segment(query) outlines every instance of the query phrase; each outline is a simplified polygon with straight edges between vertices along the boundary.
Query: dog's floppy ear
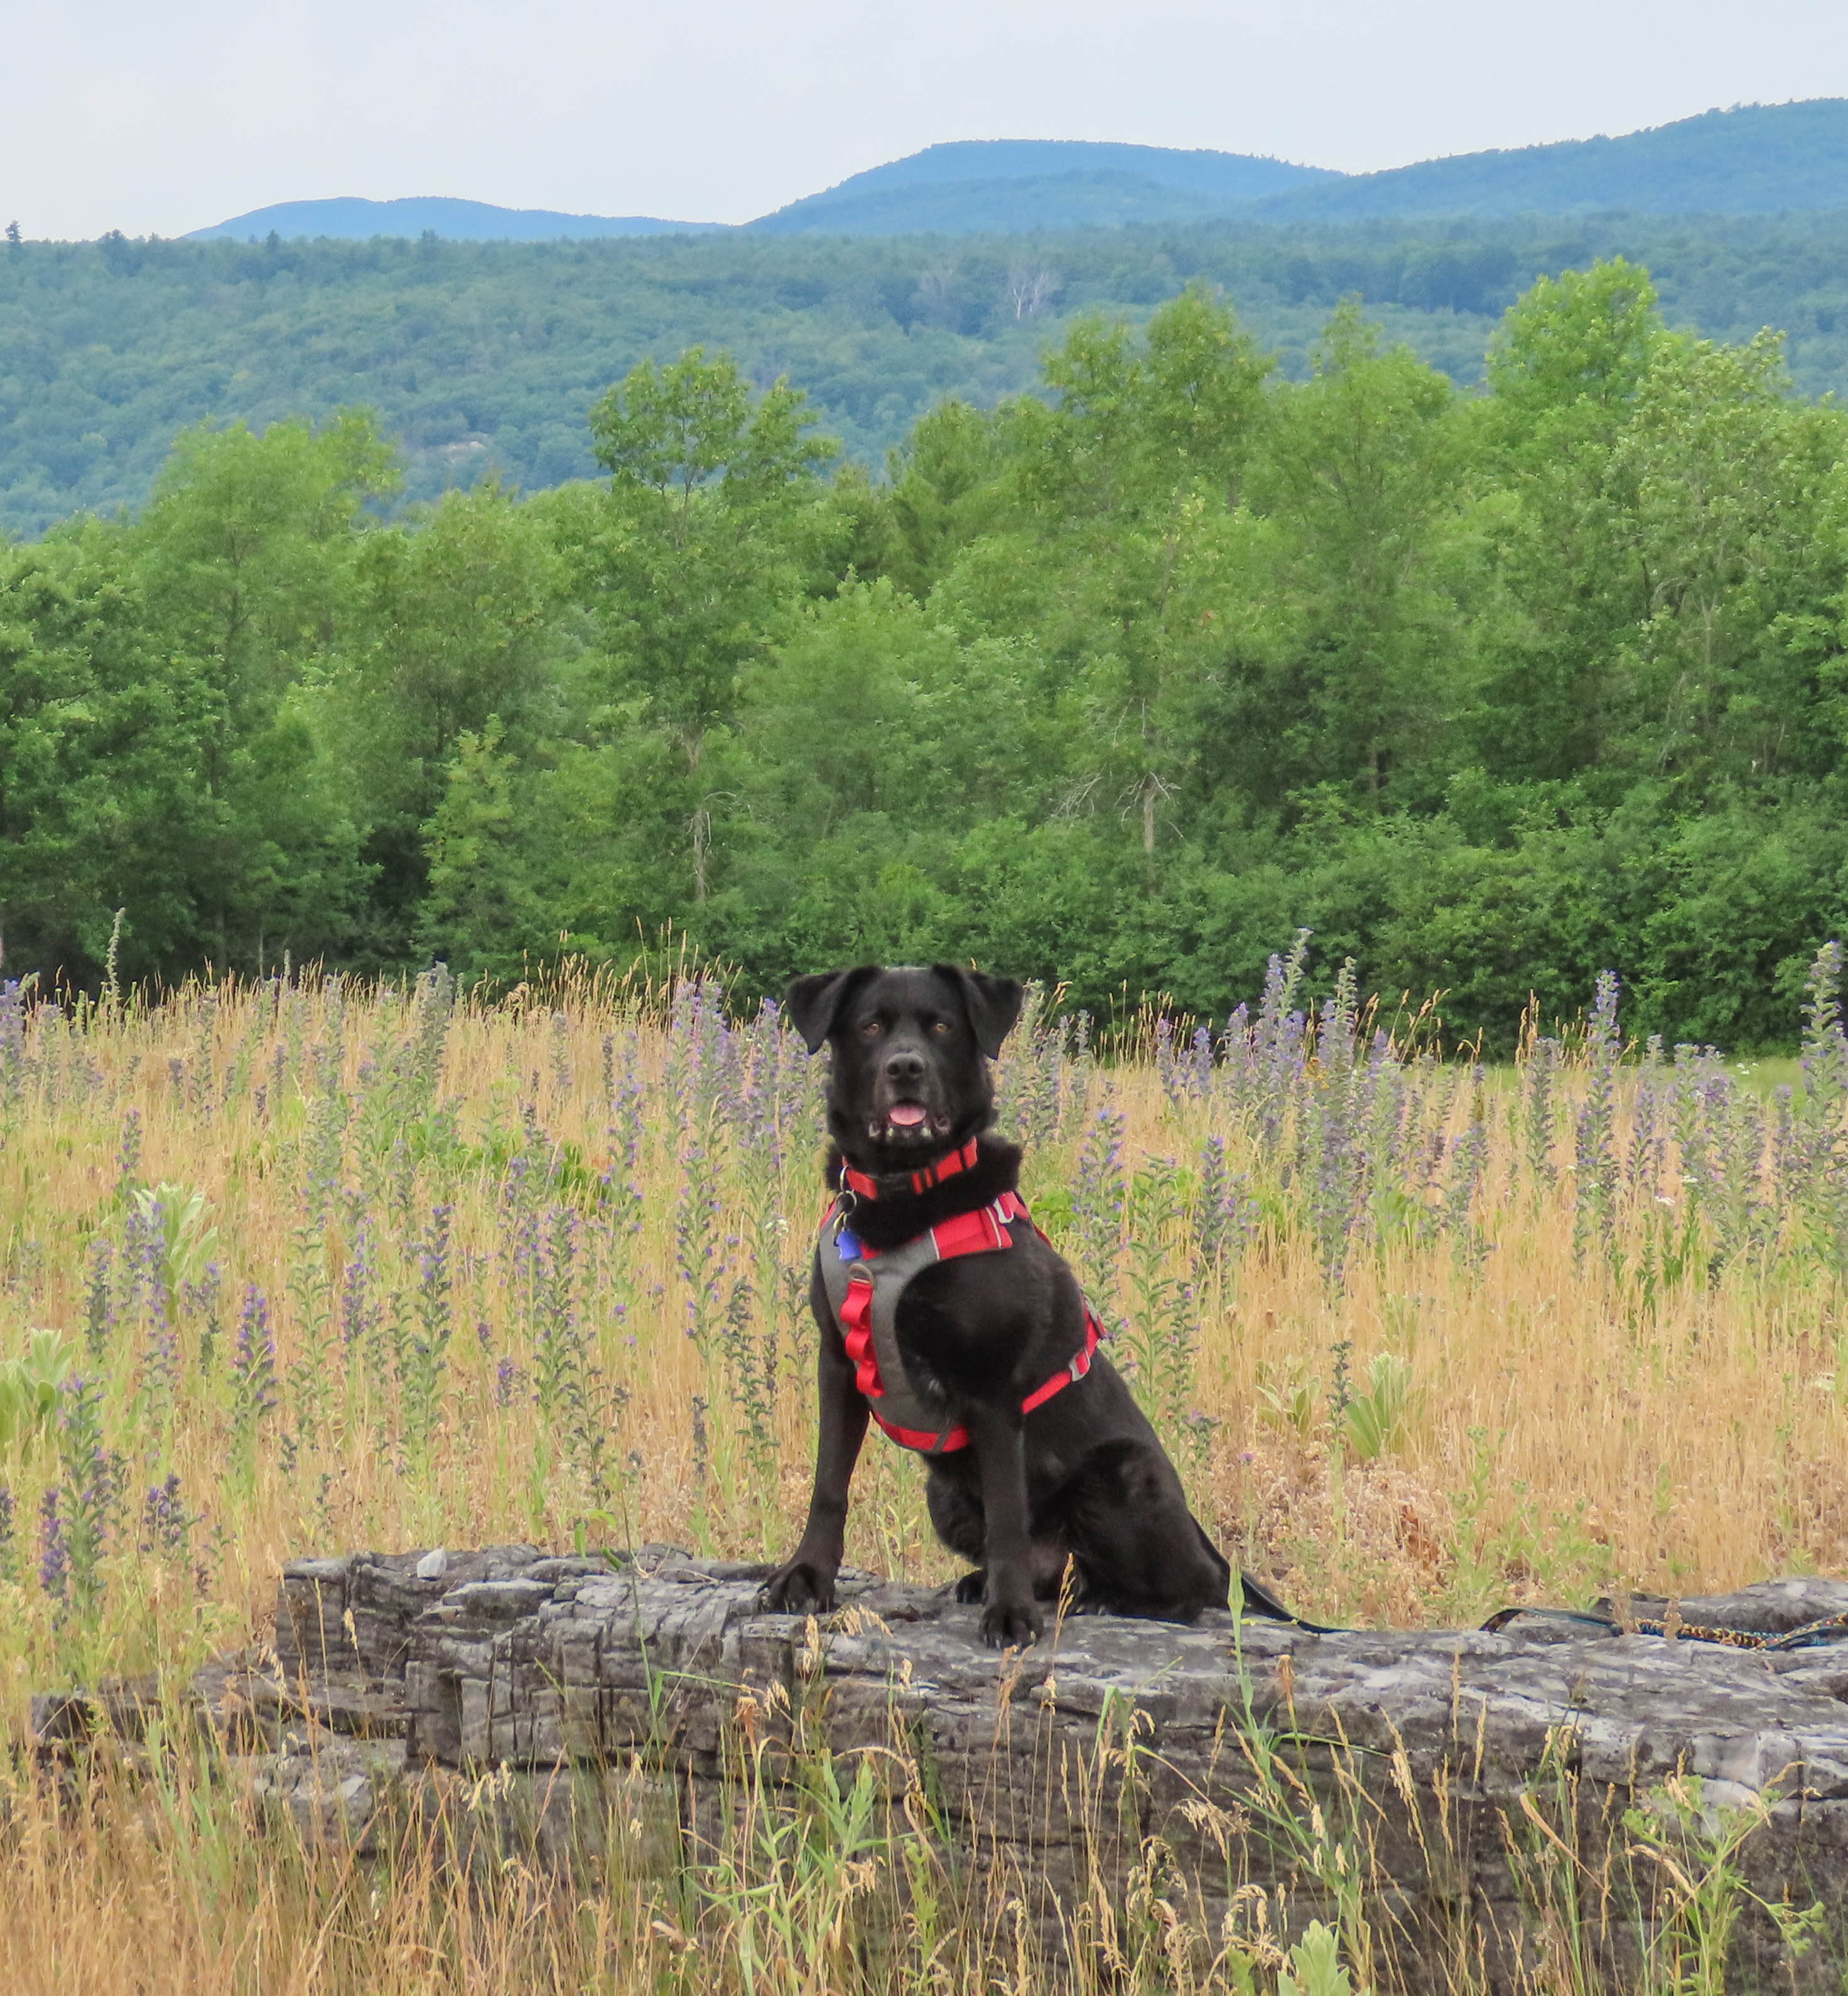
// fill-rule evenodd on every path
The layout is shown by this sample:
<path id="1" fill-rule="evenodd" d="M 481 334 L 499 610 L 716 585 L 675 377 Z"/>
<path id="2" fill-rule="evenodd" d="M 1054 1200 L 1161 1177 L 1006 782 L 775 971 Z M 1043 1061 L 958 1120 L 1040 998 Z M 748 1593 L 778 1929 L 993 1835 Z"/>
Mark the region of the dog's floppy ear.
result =
<path id="1" fill-rule="evenodd" d="M 968 1017 L 981 1052 L 990 1058 L 997 1057 L 1003 1043 L 1019 1017 L 1024 996 L 1024 987 L 1015 979 L 993 977 L 945 963 L 933 966 L 934 973 L 959 989 Z"/>
<path id="2" fill-rule="evenodd" d="M 848 970 L 804 976 L 792 981 L 786 995 L 786 1011 L 793 1024 L 803 1038 L 810 1055 L 817 1052 L 831 1034 L 842 1005 L 862 982 L 879 974 L 879 966 L 867 965 Z"/>

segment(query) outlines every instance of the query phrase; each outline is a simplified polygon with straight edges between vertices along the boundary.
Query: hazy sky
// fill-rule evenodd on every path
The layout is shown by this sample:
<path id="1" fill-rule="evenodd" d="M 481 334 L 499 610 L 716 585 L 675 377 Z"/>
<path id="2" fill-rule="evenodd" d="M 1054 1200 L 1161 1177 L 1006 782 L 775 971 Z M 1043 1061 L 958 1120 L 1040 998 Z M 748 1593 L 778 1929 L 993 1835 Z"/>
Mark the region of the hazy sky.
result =
<path id="1" fill-rule="evenodd" d="M 9 0 L 0 43 L 0 221 L 16 215 L 29 237 L 182 232 L 274 201 L 336 195 L 459 194 L 508 205 L 737 222 L 940 139 L 1010 136 L 1113 139 L 1258 153 L 1359 171 L 1449 153 L 1633 129 L 1733 102 L 1848 95 L 1848 5 L 1836 0 L 1550 0 L 1544 5 L 1477 0 Z"/>

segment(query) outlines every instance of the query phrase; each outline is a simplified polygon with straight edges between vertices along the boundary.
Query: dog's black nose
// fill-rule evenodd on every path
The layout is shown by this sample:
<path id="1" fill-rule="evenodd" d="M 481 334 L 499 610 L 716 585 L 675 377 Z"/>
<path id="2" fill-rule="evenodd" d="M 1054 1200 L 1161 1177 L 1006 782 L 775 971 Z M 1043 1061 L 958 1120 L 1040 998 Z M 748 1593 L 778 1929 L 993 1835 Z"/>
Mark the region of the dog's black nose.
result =
<path id="1" fill-rule="evenodd" d="M 900 1051 L 892 1053 L 886 1061 L 884 1069 L 886 1078 L 894 1085 L 901 1086 L 921 1082 L 924 1074 L 925 1065 L 922 1055 L 914 1051 Z"/>

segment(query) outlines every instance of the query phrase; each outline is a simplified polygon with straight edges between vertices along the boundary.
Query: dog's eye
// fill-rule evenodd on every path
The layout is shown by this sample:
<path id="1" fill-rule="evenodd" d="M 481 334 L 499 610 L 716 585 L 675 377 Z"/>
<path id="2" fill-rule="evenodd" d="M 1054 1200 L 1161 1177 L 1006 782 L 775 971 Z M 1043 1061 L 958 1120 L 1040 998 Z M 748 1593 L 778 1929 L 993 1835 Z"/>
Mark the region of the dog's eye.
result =
<path id="1" fill-rule="evenodd" d="M 863 1037 L 869 1040 L 878 1038 L 883 1030 L 882 1024 L 877 1019 L 866 1020 L 860 1029 Z"/>
<path id="2" fill-rule="evenodd" d="M 933 1023 L 931 1030 L 933 1034 L 938 1036 L 947 1036 L 952 1030 L 948 1021 L 940 1020 Z"/>

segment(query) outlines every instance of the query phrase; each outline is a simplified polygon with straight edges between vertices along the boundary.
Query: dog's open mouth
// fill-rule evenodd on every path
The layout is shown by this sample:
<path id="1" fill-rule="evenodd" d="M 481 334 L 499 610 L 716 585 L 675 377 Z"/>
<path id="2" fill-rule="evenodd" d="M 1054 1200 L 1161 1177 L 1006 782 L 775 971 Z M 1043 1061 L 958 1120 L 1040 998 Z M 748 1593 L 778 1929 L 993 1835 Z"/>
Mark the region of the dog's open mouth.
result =
<path id="1" fill-rule="evenodd" d="M 885 1111 L 883 1121 L 869 1124 L 869 1134 L 875 1141 L 899 1144 L 917 1143 L 929 1141 L 947 1134 L 950 1126 L 948 1117 L 933 1114 L 922 1105 L 914 1102 L 896 1102 Z"/>

